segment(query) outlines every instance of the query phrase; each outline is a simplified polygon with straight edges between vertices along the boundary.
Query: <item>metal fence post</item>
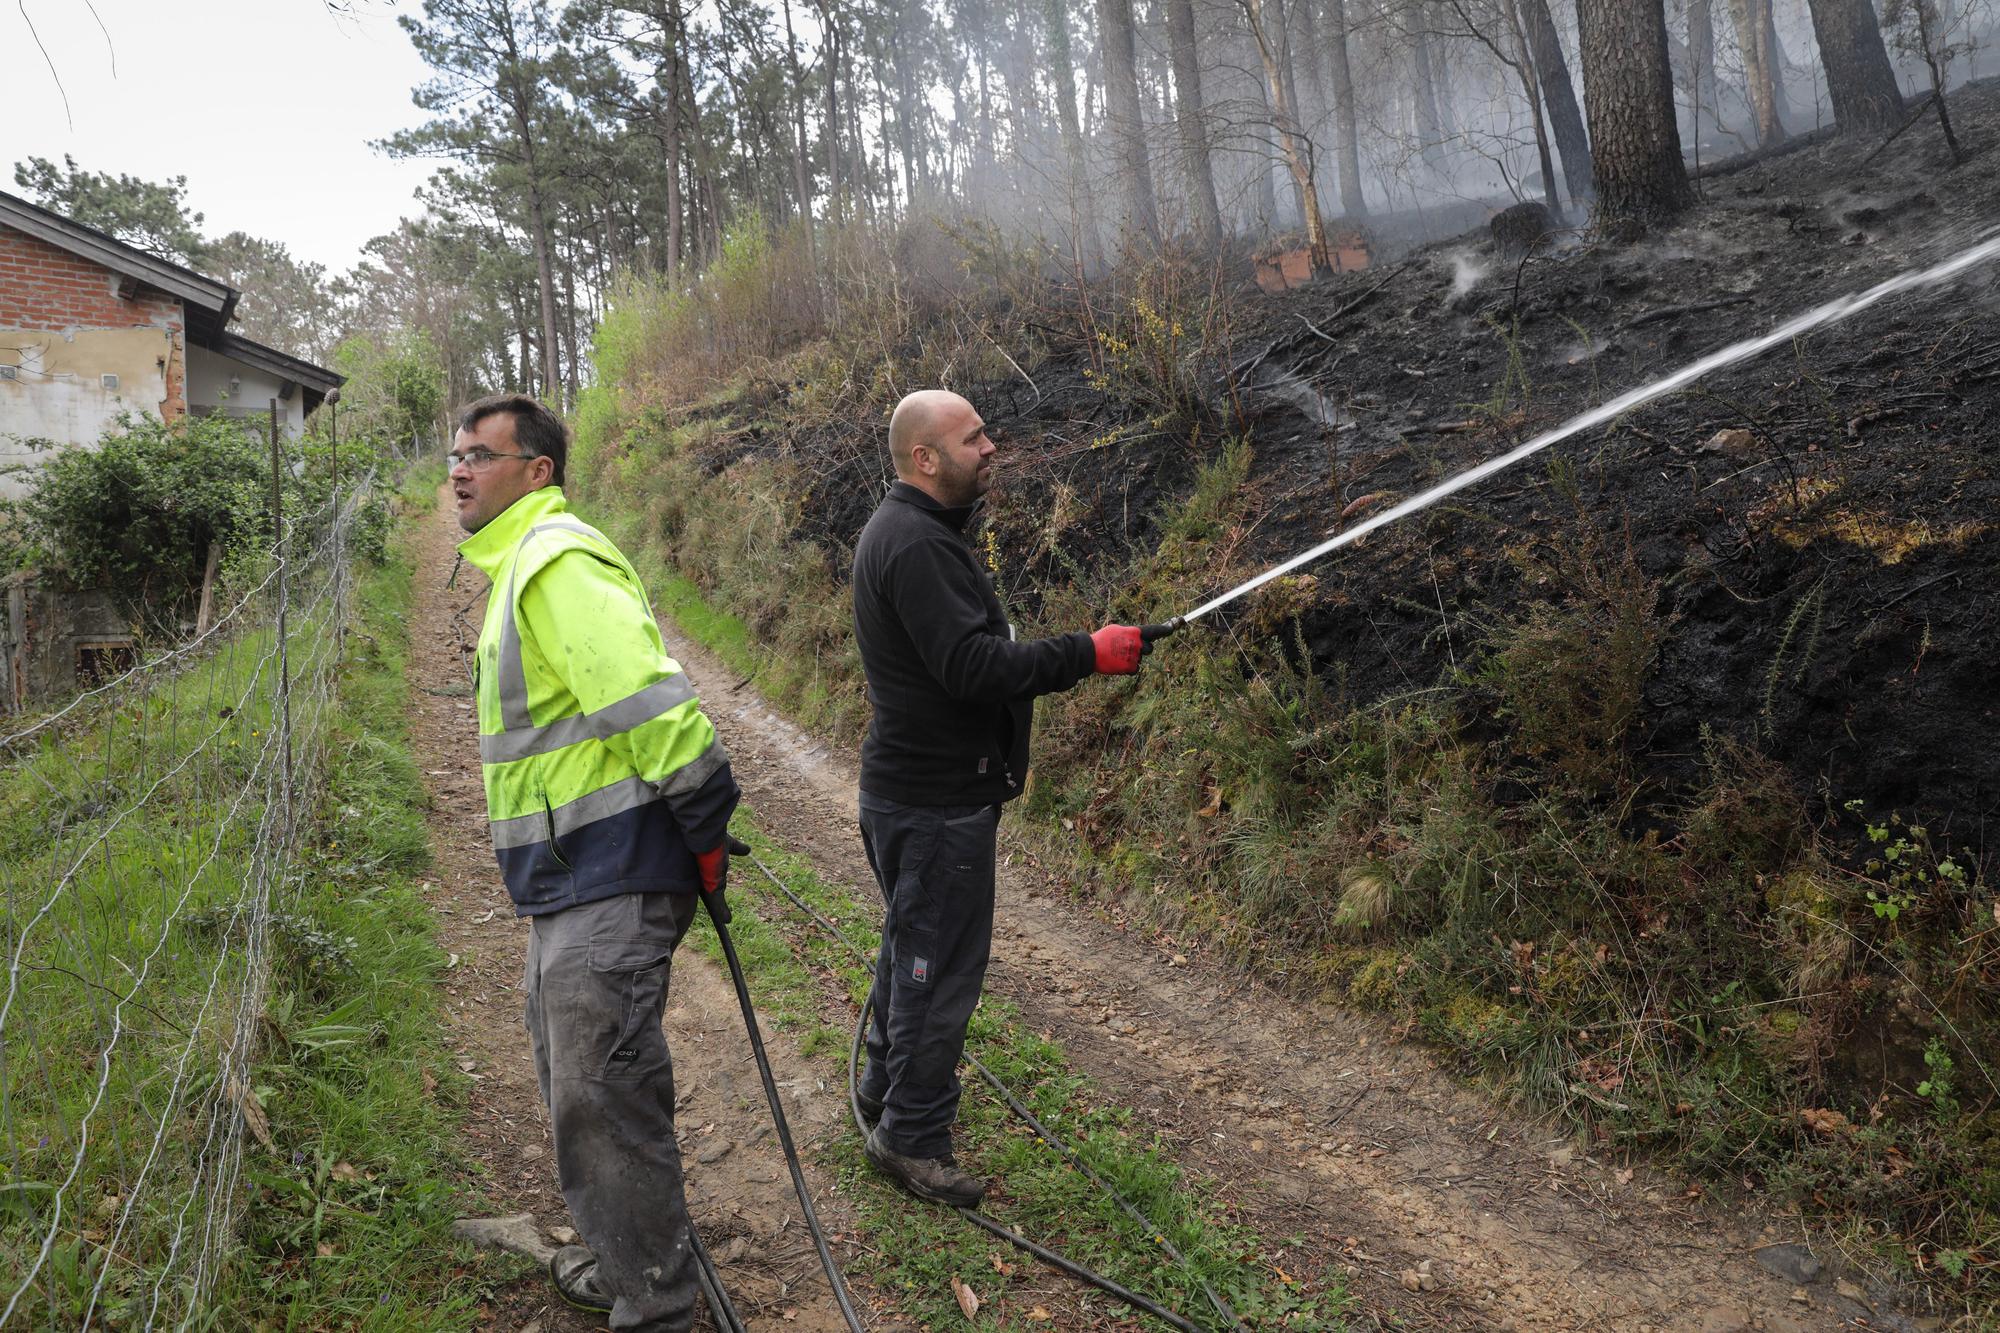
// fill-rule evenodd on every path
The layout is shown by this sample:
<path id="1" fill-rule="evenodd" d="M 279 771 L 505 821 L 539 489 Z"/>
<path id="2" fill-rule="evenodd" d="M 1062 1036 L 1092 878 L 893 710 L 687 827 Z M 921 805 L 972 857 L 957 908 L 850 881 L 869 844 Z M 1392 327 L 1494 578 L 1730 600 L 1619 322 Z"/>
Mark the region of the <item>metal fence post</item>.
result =
<path id="1" fill-rule="evenodd" d="M 278 641 L 278 684 L 277 701 L 283 753 L 282 786 L 285 826 L 289 836 L 292 820 L 293 767 L 288 650 L 287 593 L 289 557 L 285 551 L 285 535 L 283 519 L 278 400 L 269 399 L 272 482 L 272 522 L 275 554 L 278 560 L 276 621 Z"/>

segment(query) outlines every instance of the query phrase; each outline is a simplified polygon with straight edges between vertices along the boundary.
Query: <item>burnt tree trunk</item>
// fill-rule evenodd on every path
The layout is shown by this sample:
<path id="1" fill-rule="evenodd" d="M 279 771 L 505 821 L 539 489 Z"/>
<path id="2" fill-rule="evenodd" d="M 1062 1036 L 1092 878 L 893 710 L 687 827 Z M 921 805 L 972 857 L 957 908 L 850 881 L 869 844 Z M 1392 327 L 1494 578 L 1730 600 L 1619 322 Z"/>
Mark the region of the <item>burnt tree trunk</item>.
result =
<path id="1" fill-rule="evenodd" d="M 1683 162 L 1676 121 L 1663 0 L 1579 0 L 1579 28 L 1598 221 L 1613 231 L 1626 233 L 1673 220 L 1693 203 L 1693 194 Z"/>
<path id="2" fill-rule="evenodd" d="M 1192 4 L 1191 0 L 1165 0 L 1175 96 L 1175 116 L 1191 198 L 1191 221 L 1195 242 L 1205 250 L 1219 246 L 1222 232 L 1220 213 L 1210 158 Z"/>
<path id="3" fill-rule="evenodd" d="M 1576 97 L 1567 61 L 1547 0 L 1520 0 L 1534 61 L 1555 144 L 1562 163 L 1565 185 L 1572 201 L 1587 199 L 1592 189 L 1589 142 L 1582 113 Z"/>
<path id="4" fill-rule="evenodd" d="M 1154 248 L 1160 244 L 1160 230 L 1147 153 L 1136 67 L 1136 45 L 1131 0 L 1096 0 L 1106 89 L 1106 119 L 1124 165 L 1127 231 L 1140 233 Z"/>
<path id="5" fill-rule="evenodd" d="M 1837 126 L 1844 133 L 1882 128 L 1896 120 L 1903 112 L 1903 103 L 1870 0 L 1808 0 Z"/>

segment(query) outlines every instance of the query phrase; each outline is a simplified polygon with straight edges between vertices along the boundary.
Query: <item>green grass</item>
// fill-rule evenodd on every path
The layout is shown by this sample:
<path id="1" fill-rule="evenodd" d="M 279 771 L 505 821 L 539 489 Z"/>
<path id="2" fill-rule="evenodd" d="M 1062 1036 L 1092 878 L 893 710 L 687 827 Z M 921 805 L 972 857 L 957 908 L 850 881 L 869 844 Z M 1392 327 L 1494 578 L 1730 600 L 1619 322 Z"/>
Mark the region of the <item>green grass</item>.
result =
<path id="1" fill-rule="evenodd" d="M 1344 1300 L 1337 1276 L 1311 1272 L 1317 1261 L 1229 1221 L 1226 1208 L 1173 1162 L 1171 1150 L 1073 1068 L 1061 1044 L 1030 1031 L 1012 1005 L 988 995 L 971 1022 L 968 1049 L 1150 1218 L 1191 1262 L 1193 1272 L 1164 1260 L 1158 1242 L 1028 1129 L 970 1069 L 960 1115 L 960 1158 L 972 1172 L 998 1181 L 984 1206 L 998 1221 L 1202 1322 L 1211 1315 L 1196 1274 L 1258 1328 L 1335 1329 Z M 822 1161 L 841 1176 L 873 1255 L 862 1270 L 905 1317 L 955 1326 L 962 1321 L 950 1287 L 954 1277 L 970 1286 L 983 1303 L 977 1328 L 1036 1328 L 1009 1293 L 1019 1275 L 1037 1270 L 1036 1262 L 941 1209 L 917 1206 L 868 1167 L 851 1126 L 823 1148 Z M 832 1086 L 845 1090 L 854 1008 L 866 994 L 869 977 L 858 958 L 787 902 L 749 861 L 738 859 L 731 871 L 732 935 L 759 1007 L 775 1030 L 789 1033 Z M 775 875 L 871 956 L 879 940 L 875 907 L 819 877 L 808 862 L 774 844 L 745 807 L 735 827 Z M 720 947 L 711 929 L 696 928 L 691 946 L 720 963 Z"/>
<path id="2" fill-rule="evenodd" d="M 652 587 L 657 609 L 716 654 L 731 669 L 747 676 L 759 671 L 761 659 L 747 627 L 739 618 L 716 609 L 704 598 L 698 586 L 684 576 L 655 567 Z"/>
<path id="3" fill-rule="evenodd" d="M 0 941 L 24 966 L 4 1030 L 0 1272 L 26 1275 L 52 1235 L 39 1274 L 14 1314 L 20 1328 L 69 1328 L 83 1321 L 188 1323 L 195 1327 L 466 1328 L 484 1261 L 457 1255 L 446 1233 L 459 1189 L 450 1110 L 461 1083 L 437 1052 L 439 954 L 411 876 L 428 858 L 420 788 L 401 733 L 408 566 L 364 568 L 358 614 L 338 663 L 328 604 L 299 595 L 289 625 L 294 769 L 300 790 L 297 828 L 282 829 L 273 632 L 266 607 L 211 654 L 98 695 L 21 751 L 0 775 L 0 880 L 8 901 Z"/>
<path id="4" fill-rule="evenodd" d="M 463 1329 L 473 1324 L 480 1299 L 513 1265 L 452 1242 L 448 1227 L 469 1201 L 457 1128 L 467 1085 L 442 1050 L 440 984 L 446 962 L 416 878 L 430 864 L 424 792 L 405 737 L 406 650 L 412 571 L 401 559 L 363 575 L 359 623 L 352 637 L 319 825 L 287 917 L 296 924 L 275 968 L 269 1011 L 270 1047 L 254 1074 L 277 1147 L 246 1166 L 254 1198 L 244 1226 L 245 1253 L 215 1307 L 248 1324 L 262 1319 L 272 1328 Z"/>

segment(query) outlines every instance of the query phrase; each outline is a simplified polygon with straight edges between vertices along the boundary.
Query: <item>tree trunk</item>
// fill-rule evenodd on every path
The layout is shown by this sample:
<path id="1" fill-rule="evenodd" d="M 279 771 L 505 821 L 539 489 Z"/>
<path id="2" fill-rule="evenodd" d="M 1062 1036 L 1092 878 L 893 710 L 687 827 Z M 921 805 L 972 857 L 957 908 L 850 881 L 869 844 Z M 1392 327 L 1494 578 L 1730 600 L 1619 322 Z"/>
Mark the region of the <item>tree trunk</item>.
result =
<path id="1" fill-rule="evenodd" d="M 1191 0 L 1165 0 L 1175 93 L 1176 119 L 1191 196 L 1193 233 L 1196 244 L 1206 251 L 1219 246 L 1223 229 L 1210 158 L 1193 12 Z M 1062 0 L 1050 0 L 1053 8 Z"/>
<path id="2" fill-rule="evenodd" d="M 667 252 L 665 270 L 670 281 L 678 279 L 684 246 L 684 204 L 681 182 L 685 109 L 681 97 L 681 71 L 684 63 L 681 12 L 678 2 L 667 6 L 668 21 L 664 35 L 665 69 L 656 69 L 655 82 L 664 85 L 666 106 L 663 128 L 663 136 L 666 161 L 665 196 L 667 231 Z"/>
<path id="3" fill-rule="evenodd" d="M 516 74 L 506 90 L 507 104 L 522 146 L 531 238 L 537 269 L 541 323 L 542 393 L 560 395 L 560 379 L 555 288 L 548 221 L 534 147 L 536 140 L 529 110 L 533 89 L 518 78 L 519 56 L 509 56 Z"/>
<path id="4" fill-rule="evenodd" d="M 1693 203 L 1693 194 L 1683 162 L 1675 114 L 1663 5 L 1660 0 L 1579 0 L 1580 41 L 1599 223 L 1624 233 L 1672 220 Z"/>
<path id="5" fill-rule="evenodd" d="M 1592 191 L 1589 144 L 1582 113 L 1577 101 L 1565 55 L 1547 0 L 1520 0 L 1540 87 L 1557 151 L 1561 158 L 1565 185 L 1572 202 L 1587 199 Z"/>
<path id="6" fill-rule="evenodd" d="M 799 59 L 793 23 L 791 0 L 783 0 L 787 60 L 791 84 L 789 99 L 793 112 L 795 147 L 793 160 L 794 183 L 804 227 L 809 265 L 816 271 L 812 209 L 813 195 L 809 158 L 804 78 Z"/>
<path id="7" fill-rule="evenodd" d="M 1435 89 L 1431 53 L 1424 25 L 1426 21 L 1419 9 L 1416 25 L 1410 34 L 1409 47 L 1412 69 L 1416 127 L 1422 159 L 1433 172 L 1441 171 L 1442 151 L 1444 136 Z"/>
<path id="8" fill-rule="evenodd" d="M 1784 78 L 1787 62 L 1775 25 L 1773 0 L 1754 0 L 1761 14 L 1765 46 L 1765 64 L 1771 74 L 1773 102 L 1777 119 L 1781 126 L 1792 117 Z"/>
<path id="9" fill-rule="evenodd" d="M 553 264 L 545 207 L 539 187 L 531 183 L 528 190 L 529 211 L 538 282 L 541 323 L 542 389 L 544 395 L 554 394 L 559 397 L 561 386 Z"/>
<path id="10" fill-rule="evenodd" d="M 1250 181 L 1256 224 L 1267 233 L 1275 231 L 1278 225 L 1277 202 L 1274 174 L 1279 168 L 1277 156 L 1262 142 L 1261 136 L 1250 136 L 1253 145 L 1249 150 L 1254 164 Z M 1271 125 L 1275 117 L 1265 82 L 1262 78 L 1250 76 L 1249 81 L 1262 115 L 1262 124 Z M 1254 58 L 1255 44 L 1253 39 L 1250 53 Z"/>
<path id="11" fill-rule="evenodd" d="M 1354 87 L 1349 56 L 1349 33 L 1344 0 L 1326 0 L 1327 41 L 1338 143 L 1337 168 L 1342 212 L 1350 218 L 1366 217 L 1367 206 L 1359 169 L 1357 123 Z"/>
<path id="12" fill-rule="evenodd" d="M 1950 19 L 1948 11 L 1941 19 L 1931 16 L 1921 1 L 1913 6 L 1922 56 L 1930 76 L 1933 103 L 1942 131 L 1955 166 L 1964 164 L 1964 154 L 1949 117 L 1946 100 L 1947 72 L 1941 65 L 1937 32 L 1942 23 L 1948 23 Z"/>
<path id="13" fill-rule="evenodd" d="M 573 245 L 564 270 L 563 289 L 565 316 L 561 328 L 566 360 L 565 376 L 566 404 L 573 405 L 576 401 L 579 389 L 581 357 L 578 346 L 578 330 L 574 276 L 577 266 Z"/>
<path id="14" fill-rule="evenodd" d="M 1758 146 L 1766 146 L 1783 140 L 1784 131 L 1778 115 L 1774 93 L 1775 72 L 1769 64 L 1770 48 L 1764 37 L 1768 10 L 1756 0 L 1729 0 L 1731 18 L 1744 71 L 1746 99 L 1751 107 Z"/>
<path id="15" fill-rule="evenodd" d="M 1240 0 L 1258 49 L 1274 113 L 1273 118 L 1283 154 L 1299 197 L 1311 268 L 1314 275 L 1329 267 L 1331 262 L 1308 151 L 1292 111 L 1278 59 L 1279 52 L 1266 25 L 1264 0 Z"/>
<path id="16" fill-rule="evenodd" d="M 1870 0 L 1808 0 L 1837 126 L 1844 134 L 1881 128 L 1893 122 L 1903 112 L 1903 103 Z"/>
<path id="17" fill-rule="evenodd" d="M 1555 219 L 1562 220 L 1562 210 L 1556 187 L 1555 172 L 1540 91 L 1536 56 L 1529 49 L 1520 14 L 1514 0 L 1505 0 L 1503 13 L 1514 52 L 1512 63 L 1521 83 L 1524 96 L 1528 104 L 1545 204 Z"/>
<path id="18" fill-rule="evenodd" d="M 1123 161 L 1127 203 L 1126 231 L 1137 231 L 1156 249 L 1160 242 L 1160 231 L 1146 148 L 1136 69 L 1136 49 L 1131 0 L 1096 0 L 1106 85 L 1106 119 Z"/>
<path id="19" fill-rule="evenodd" d="M 1430 84 L 1437 94 L 1435 102 L 1441 134 L 1445 141 L 1458 138 L 1463 119 L 1458 106 L 1449 59 L 1449 48 L 1447 44 L 1425 42 L 1430 72 Z M 1420 23 L 1428 23 L 1426 0 L 1416 0 Z"/>
<path id="20" fill-rule="evenodd" d="M 1078 264 L 1097 261 L 1095 211 L 1086 175 L 1085 148 L 1077 110 L 1077 92 L 1065 0 L 1043 0 L 1051 66 L 1058 102 L 1058 123 L 1067 166 L 1066 192 L 1069 198 L 1072 225 L 1077 233 L 1072 255 Z"/>
<path id="21" fill-rule="evenodd" d="M 826 90 L 823 134 L 826 144 L 828 164 L 830 220 L 837 225 L 844 217 L 840 149 L 840 119 L 835 72 L 839 64 L 840 34 L 831 4 L 827 3 L 819 8 L 823 35 L 822 62 L 826 72 Z"/>
<path id="22" fill-rule="evenodd" d="M 1299 105 L 1289 37 L 1289 17 L 1285 0 L 1262 0 L 1268 19 L 1269 27 L 1265 34 L 1272 47 L 1282 85 L 1282 104 L 1288 111 L 1299 151 L 1303 153 L 1311 176 L 1313 146 L 1304 136 L 1304 121 Z M 1307 216 L 1307 207 L 1303 192 L 1305 188 L 1296 172 L 1290 172 L 1290 182 L 1293 189 L 1295 211 L 1303 227 Z M 1312 0 L 1300 0 L 1308 5 Z"/>
<path id="23" fill-rule="evenodd" d="M 1709 123 L 1719 130 L 1723 128 L 1719 104 L 1715 67 L 1714 0 L 1688 0 L 1690 74 L 1689 79 L 1690 100 L 1698 116 L 1705 115 Z"/>

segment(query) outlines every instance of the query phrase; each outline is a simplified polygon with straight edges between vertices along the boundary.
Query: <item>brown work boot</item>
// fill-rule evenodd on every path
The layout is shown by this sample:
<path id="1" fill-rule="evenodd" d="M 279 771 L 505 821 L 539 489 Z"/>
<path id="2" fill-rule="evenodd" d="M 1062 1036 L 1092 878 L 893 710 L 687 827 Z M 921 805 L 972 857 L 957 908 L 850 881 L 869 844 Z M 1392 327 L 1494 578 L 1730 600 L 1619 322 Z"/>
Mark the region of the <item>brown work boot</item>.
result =
<path id="1" fill-rule="evenodd" d="M 954 1207 L 976 1208 L 983 1197 L 985 1184 L 960 1170 L 950 1156 L 935 1158 L 914 1158 L 897 1153 L 882 1145 L 879 1128 L 870 1134 L 864 1144 L 864 1154 L 877 1169 L 892 1177 L 908 1191 L 921 1199 Z"/>

